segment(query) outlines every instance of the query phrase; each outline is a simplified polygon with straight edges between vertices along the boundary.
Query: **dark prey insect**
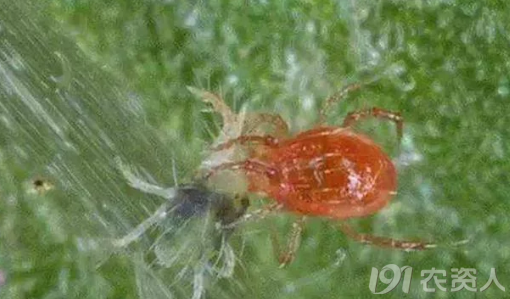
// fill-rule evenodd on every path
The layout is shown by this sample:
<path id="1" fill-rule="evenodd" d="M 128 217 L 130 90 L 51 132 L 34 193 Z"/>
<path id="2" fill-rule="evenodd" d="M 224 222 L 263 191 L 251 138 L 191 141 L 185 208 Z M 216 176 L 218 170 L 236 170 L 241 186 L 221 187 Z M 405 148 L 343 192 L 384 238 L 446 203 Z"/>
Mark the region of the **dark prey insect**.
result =
<path id="1" fill-rule="evenodd" d="M 146 193 L 156 195 L 165 198 L 166 202 L 161 205 L 153 214 L 124 237 L 114 241 L 115 247 L 124 247 L 136 240 L 150 227 L 165 219 L 171 219 L 175 226 L 180 226 L 179 222 L 183 222 L 194 217 L 202 217 L 211 212 L 221 228 L 221 237 L 226 238 L 233 230 L 233 226 L 228 226 L 239 219 L 246 211 L 249 206 L 249 200 L 245 197 L 236 199 L 229 195 L 224 193 L 214 191 L 207 187 L 203 181 L 198 180 L 192 183 L 169 188 L 163 188 L 146 182 L 136 177 L 118 160 L 119 167 L 132 187 Z M 235 205 L 238 200 L 239 204 Z"/>

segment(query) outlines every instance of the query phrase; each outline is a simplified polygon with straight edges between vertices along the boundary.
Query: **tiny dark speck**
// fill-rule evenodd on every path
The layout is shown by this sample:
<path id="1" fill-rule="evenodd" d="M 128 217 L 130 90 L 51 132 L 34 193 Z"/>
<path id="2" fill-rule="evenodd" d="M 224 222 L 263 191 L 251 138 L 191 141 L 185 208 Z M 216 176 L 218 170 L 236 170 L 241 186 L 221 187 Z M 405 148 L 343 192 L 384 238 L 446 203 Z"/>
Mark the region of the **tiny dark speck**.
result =
<path id="1" fill-rule="evenodd" d="M 40 179 L 37 179 L 33 181 L 33 183 L 36 188 L 41 187 L 44 185 L 44 181 Z"/>

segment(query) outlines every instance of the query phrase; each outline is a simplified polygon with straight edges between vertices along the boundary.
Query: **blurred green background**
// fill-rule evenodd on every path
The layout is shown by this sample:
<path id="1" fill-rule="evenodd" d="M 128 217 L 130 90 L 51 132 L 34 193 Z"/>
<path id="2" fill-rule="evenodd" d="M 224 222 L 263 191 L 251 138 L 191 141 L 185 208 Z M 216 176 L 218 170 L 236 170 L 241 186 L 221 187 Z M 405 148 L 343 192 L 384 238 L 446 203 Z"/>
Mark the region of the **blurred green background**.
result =
<path id="1" fill-rule="evenodd" d="M 399 193 L 387 208 L 370 218 L 351 221 L 360 231 L 397 238 L 431 240 L 443 245 L 434 250 L 410 253 L 361 245 L 341 234 L 332 221 L 312 218 L 307 224 L 296 260 L 287 268 L 279 269 L 268 234 L 273 225 L 285 236 L 294 215 L 277 216 L 239 228 L 230 241 L 237 259 L 233 276 L 219 279 L 212 273 L 204 284 L 204 298 L 400 298 L 509 298 L 510 276 L 509 205 L 508 163 L 510 115 L 510 4 L 506 1 L 367 1 L 98 1 L 55 1 L 35 4 L 0 0 L 0 274 L 7 280 L 0 290 L 1 298 L 192 298 L 194 277 L 184 270 L 194 266 L 180 252 L 178 266 L 170 269 L 151 263 L 150 239 L 119 252 L 111 249 L 108 242 L 125 234 L 159 207 L 163 200 L 131 189 L 116 167 L 114 157 L 118 156 L 141 172 L 144 177 L 167 186 L 189 180 L 221 125 L 220 119 L 185 88 L 189 85 L 221 93 L 232 108 L 281 114 L 295 133 L 315 125 L 322 100 L 348 83 L 378 79 L 329 111 L 328 124 L 340 124 L 347 112 L 373 106 L 401 112 L 405 119 L 404 143 L 397 152 L 393 126 L 371 121 L 360 128 L 385 145 L 399 167 Z M 447 289 L 451 289 L 451 268 L 476 268 L 478 290 L 485 284 L 493 267 L 506 293 L 493 284 L 485 292 L 423 292 L 420 271 L 434 268 L 447 270 Z M 380 269 L 387 264 L 414 267 L 409 295 L 402 292 L 401 285 L 387 295 L 373 295 L 368 288 L 372 266 Z M 55 187 L 46 192 L 33 191 L 33 180 L 42 179 Z M 194 246 L 183 237 L 177 247 Z M 470 242 L 459 247 L 450 245 L 467 238 Z"/>

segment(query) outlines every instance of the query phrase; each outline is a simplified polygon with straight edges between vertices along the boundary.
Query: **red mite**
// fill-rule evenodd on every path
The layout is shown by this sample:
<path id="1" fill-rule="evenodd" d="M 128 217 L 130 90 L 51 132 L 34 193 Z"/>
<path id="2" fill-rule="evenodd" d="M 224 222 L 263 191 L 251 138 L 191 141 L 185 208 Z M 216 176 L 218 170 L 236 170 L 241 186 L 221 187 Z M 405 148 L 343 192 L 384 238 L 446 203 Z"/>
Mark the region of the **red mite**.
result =
<path id="1" fill-rule="evenodd" d="M 306 215 L 323 216 L 338 219 L 366 216 L 378 211 L 391 199 L 397 186 L 395 167 L 379 146 L 367 137 L 353 132 L 349 128 L 319 127 L 300 134 L 293 138 L 279 141 L 269 136 L 242 136 L 236 139 L 236 143 L 259 142 L 265 146 L 264 152 L 256 152 L 256 156 L 239 163 L 222 164 L 220 168 L 242 168 L 247 172 L 250 184 L 249 191 L 253 192 L 264 193 L 283 205 L 286 209 Z M 222 145 L 221 149 L 231 145 L 232 141 Z"/>
<path id="2" fill-rule="evenodd" d="M 373 108 L 348 114 L 341 128 L 321 125 L 290 138 L 278 138 L 271 136 L 242 135 L 216 147 L 215 150 L 223 150 L 236 145 L 250 146 L 250 156 L 245 161 L 224 163 L 212 169 L 208 176 L 227 169 L 239 169 L 245 171 L 249 184 L 248 191 L 264 194 L 278 202 L 254 213 L 246 214 L 243 218 L 262 217 L 274 210 L 283 209 L 306 216 L 320 216 L 338 220 L 367 216 L 375 213 L 384 207 L 396 193 L 397 183 L 397 173 L 392 162 L 379 145 L 366 136 L 355 132 L 351 128 L 357 121 L 370 117 L 386 119 L 396 123 L 399 140 L 402 134 L 403 120 L 399 113 L 392 112 L 377 108 Z M 434 245 L 420 242 L 408 242 L 357 233 L 344 223 L 341 228 L 348 235 L 361 242 L 387 247 L 393 247 L 407 250 L 434 247 Z M 304 217 L 301 217 L 295 224 L 286 252 L 279 258 L 283 266 L 292 260 L 298 245 Z M 359 85 L 352 85 L 343 90 L 339 95 L 328 98 L 320 116 L 324 119 L 324 112 L 331 103 L 340 99 L 349 91 L 359 88 Z"/>

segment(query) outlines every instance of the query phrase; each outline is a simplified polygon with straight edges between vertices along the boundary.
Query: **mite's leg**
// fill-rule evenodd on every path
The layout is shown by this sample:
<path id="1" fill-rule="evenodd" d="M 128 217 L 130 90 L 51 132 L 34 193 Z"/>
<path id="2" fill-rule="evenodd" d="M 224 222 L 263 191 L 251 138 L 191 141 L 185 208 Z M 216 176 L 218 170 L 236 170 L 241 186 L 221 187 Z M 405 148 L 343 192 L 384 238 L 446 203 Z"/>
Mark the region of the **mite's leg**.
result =
<path id="1" fill-rule="evenodd" d="M 277 114 L 261 113 L 250 113 L 245 116 L 243 127 L 243 131 L 245 135 L 256 135 L 252 133 L 257 130 L 259 126 L 266 124 L 273 125 L 274 135 L 280 137 L 286 137 L 288 134 L 288 127 L 285 121 Z M 238 121 L 238 115 L 233 112 L 225 103 L 223 99 L 219 95 L 203 90 L 187 86 L 189 91 L 202 99 L 205 103 L 210 103 L 214 110 L 221 115 L 224 123 L 229 125 L 233 125 Z"/>
<path id="2" fill-rule="evenodd" d="M 357 232 L 348 225 L 349 224 L 344 223 L 339 227 L 346 235 L 357 241 L 365 244 L 369 244 L 381 247 L 389 248 L 393 248 L 410 251 L 411 250 L 421 250 L 438 247 L 436 244 L 418 241 L 411 241 L 397 240 L 390 238 L 375 236 L 367 234 L 362 234 Z"/>
<path id="3" fill-rule="evenodd" d="M 330 107 L 333 103 L 338 102 L 343 99 L 351 92 L 360 89 L 362 85 L 358 83 L 356 83 L 347 86 L 332 95 L 326 99 L 321 109 L 320 114 L 320 120 L 319 118 L 320 123 L 324 123 L 326 119 L 326 114 L 330 108 Z"/>
<path id="4" fill-rule="evenodd" d="M 372 108 L 355 112 L 349 113 L 345 119 L 342 127 L 349 127 L 360 120 L 372 117 L 384 119 L 392 121 L 396 124 L 397 136 L 399 143 L 402 137 L 403 131 L 403 117 L 397 112 L 393 112 L 374 107 Z"/>
<path id="5" fill-rule="evenodd" d="M 280 115 L 276 114 L 264 113 L 250 113 L 246 115 L 244 122 L 242 134 L 245 135 L 263 135 L 268 134 L 277 138 L 285 138 L 289 136 L 289 129 L 287 124 Z M 266 126 L 270 126 L 270 130 L 267 130 Z"/>
<path id="6" fill-rule="evenodd" d="M 224 101 L 220 96 L 213 93 L 188 86 L 188 90 L 195 95 L 201 98 L 205 103 L 210 103 L 215 111 L 221 115 L 224 123 L 229 125 L 235 123 L 237 119 L 236 120 L 237 115 L 226 105 Z"/>
<path id="7" fill-rule="evenodd" d="M 273 203 L 265 206 L 261 208 L 245 214 L 241 215 L 237 220 L 227 224 L 221 226 L 220 229 L 230 229 L 247 222 L 260 220 L 275 212 L 282 210 L 283 205 L 277 203 Z"/>
<path id="8" fill-rule="evenodd" d="M 230 140 L 218 146 L 213 148 L 213 151 L 220 151 L 231 147 L 236 144 L 243 145 L 250 142 L 255 143 L 261 144 L 270 147 L 274 147 L 278 144 L 278 140 L 277 139 L 273 137 L 268 135 L 264 136 L 244 135 L 243 135 L 236 138 Z"/>
<path id="9" fill-rule="evenodd" d="M 208 179 L 215 174 L 220 171 L 227 170 L 236 170 L 241 169 L 247 172 L 259 173 L 268 177 L 272 177 L 278 172 L 273 168 L 263 163 L 259 162 L 255 160 L 246 160 L 241 162 L 231 162 L 222 164 L 218 166 L 212 168 L 203 178 Z"/>
<path id="10" fill-rule="evenodd" d="M 284 267 L 293 261 L 300 244 L 302 231 L 303 231 L 304 222 L 306 218 L 305 216 L 300 216 L 297 220 L 293 222 L 291 231 L 286 244 L 284 251 L 281 251 L 276 231 L 273 227 L 271 235 L 273 246 L 274 254 L 278 257 L 280 265 L 279 267 L 282 268 Z"/>

